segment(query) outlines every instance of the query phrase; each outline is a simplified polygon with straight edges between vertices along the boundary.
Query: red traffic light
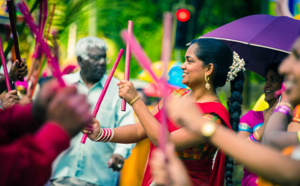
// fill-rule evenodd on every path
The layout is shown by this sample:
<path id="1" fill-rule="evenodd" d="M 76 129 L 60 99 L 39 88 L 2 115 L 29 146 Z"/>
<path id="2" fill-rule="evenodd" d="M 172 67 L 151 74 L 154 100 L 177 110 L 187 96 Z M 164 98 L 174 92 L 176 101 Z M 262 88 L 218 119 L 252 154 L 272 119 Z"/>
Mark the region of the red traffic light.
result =
<path id="1" fill-rule="evenodd" d="M 181 8 L 183 9 L 178 9 L 176 13 L 176 18 L 177 16 L 178 21 L 183 22 L 185 22 L 189 20 L 190 16 L 190 12 L 186 9 Z"/>

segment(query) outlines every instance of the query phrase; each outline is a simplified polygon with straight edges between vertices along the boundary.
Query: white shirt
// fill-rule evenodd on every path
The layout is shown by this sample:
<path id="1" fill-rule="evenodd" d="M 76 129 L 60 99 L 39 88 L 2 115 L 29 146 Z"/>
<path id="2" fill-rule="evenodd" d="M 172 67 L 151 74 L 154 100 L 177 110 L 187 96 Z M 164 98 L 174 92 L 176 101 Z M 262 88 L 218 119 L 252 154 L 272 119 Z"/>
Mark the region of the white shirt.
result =
<path id="1" fill-rule="evenodd" d="M 53 165 L 53 175 L 51 179 L 54 179 L 64 177 L 74 177 L 84 181 L 99 185 L 107 185 L 109 186 L 116 185 L 118 177 L 118 172 L 113 172 L 112 169 L 108 169 L 107 163 L 112 154 L 119 154 L 125 158 L 128 158 L 134 145 L 135 144 L 121 144 L 97 142 L 91 141 L 88 137 L 85 144 L 80 143 L 83 134 L 80 133 L 72 139 L 70 148 L 68 149 L 58 156 Z M 121 104 L 122 100 L 119 98 L 118 93 L 117 79 L 113 78 L 112 79 L 105 95 L 98 112 L 96 118 L 100 123 L 102 128 L 113 128 L 135 123 L 134 119 L 133 110 L 131 106 L 127 104 L 125 112 L 121 111 Z M 74 84 L 77 88 L 79 93 L 86 95 L 88 101 L 91 106 L 91 114 L 94 109 L 108 76 L 104 75 L 102 79 L 98 82 L 89 90 L 82 80 L 79 72 L 75 73 L 62 76 L 68 86 Z"/>

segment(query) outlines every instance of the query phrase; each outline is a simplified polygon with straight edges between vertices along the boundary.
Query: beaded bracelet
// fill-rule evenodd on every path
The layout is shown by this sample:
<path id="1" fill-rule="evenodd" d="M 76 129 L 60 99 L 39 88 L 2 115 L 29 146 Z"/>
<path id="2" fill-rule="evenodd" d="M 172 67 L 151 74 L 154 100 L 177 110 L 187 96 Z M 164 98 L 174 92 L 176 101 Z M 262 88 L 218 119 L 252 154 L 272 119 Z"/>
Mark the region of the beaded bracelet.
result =
<path id="1" fill-rule="evenodd" d="M 255 138 L 256 139 L 259 141 L 261 140 L 261 138 L 258 133 L 256 129 L 254 133 L 253 134 L 253 135 Z"/>

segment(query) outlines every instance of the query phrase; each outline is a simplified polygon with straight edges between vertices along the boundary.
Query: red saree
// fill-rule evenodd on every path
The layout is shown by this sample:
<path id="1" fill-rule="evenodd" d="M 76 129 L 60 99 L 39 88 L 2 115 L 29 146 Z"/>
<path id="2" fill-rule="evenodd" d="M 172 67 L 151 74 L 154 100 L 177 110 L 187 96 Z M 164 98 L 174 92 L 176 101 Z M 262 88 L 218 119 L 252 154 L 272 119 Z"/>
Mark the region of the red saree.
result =
<path id="1" fill-rule="evenodd" d="M 217 186 L 224 185 L 224 181 L 225 161 L 226 155 L 219 150 L 216 157 L 213 169 L 212 168 L 212 158 L 208 159 L 192 160 L 182 160 L 186 167 L 188 171 L 190 178 L 194 185 L 201 185 Z M 209 113 L 216 114 L 221 120 L 223 125 L 231 129 L 229 122 L 229 114 L 225 107 L 221 103 L 217 102 L 208 102 L 204 103 L 198 103 L 199 109 L 204 113 Z M 151 170 L 149 164 L 149 159 L 151 158 L 153 150 L 157 148 L 151 143 L 150 146 L 150 150 L 145 171 L 144 178 L 141 186 L 149 186 L 152 181 L 151 174 Z M 172 132 L 181 128 L 177 126 L 169 120 L 167 120 L 168 131 L 171 133 Z M 161 110 L 154 117 L 161 123 Z M 205 151 L 206 147 L 212 144 L 206 143 L 203 149 Z M 206 155 L 211 152 L 204 152 Z M 193 156 L 198 156 L 194 154 Z"/>

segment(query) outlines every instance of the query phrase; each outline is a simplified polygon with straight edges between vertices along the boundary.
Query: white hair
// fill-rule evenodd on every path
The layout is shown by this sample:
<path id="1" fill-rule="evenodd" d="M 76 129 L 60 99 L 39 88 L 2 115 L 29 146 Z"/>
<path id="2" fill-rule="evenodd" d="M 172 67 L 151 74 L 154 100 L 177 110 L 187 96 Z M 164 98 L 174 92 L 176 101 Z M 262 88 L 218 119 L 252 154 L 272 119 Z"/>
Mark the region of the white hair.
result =
<path id="1" fill-rule="evenodd" d="M 77 43 L 75 48 L 75 52 L 77 59 L 80 56 L 82 59 L 87 60 L 88 58 L 88 49 L 91 48 L 98 47 L 100 49 L 104 49 L 105 51 L 107 50 L 107 46 L 104 40 L 100 39 L 96 37 L 87 37 L 80 39 Z"/>

